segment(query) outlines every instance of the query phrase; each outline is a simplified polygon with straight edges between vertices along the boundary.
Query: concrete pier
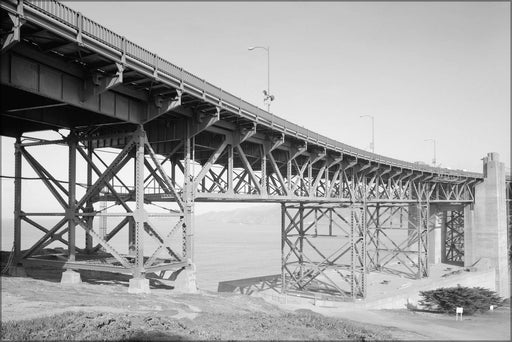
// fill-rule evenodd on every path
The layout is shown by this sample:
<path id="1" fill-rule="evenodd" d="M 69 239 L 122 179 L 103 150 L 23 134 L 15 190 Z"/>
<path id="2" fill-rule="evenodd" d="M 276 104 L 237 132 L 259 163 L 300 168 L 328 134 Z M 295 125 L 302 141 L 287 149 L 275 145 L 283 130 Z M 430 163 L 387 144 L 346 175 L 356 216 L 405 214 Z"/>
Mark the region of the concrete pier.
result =
<path id="1" fill-rule="evenodd" d="M 149 294 L 150 292 L 149 279 L 143 278 L 133 278 L 129 280 L 129 284 L 128 293 L 137 294 Z"/>
<path id="2" fill-rule="evenodd" d="M 174 289 L 177 291 L 187 293 L 197 293 L 198 291 L 196 281 L 196 269 L 195 264 L 191 263 L 190 266 L 175 272 L 174 277 Z"/>
<path id="3" fill-rule="evenodd" d="M 491 266 L 495 268 L 496 276 L 496 293 L 505 298 L 509 297 L 510 293 L 509 273 L 508 266 L 506 201 L 505 172 L 504 163 L 500 162 L 498 153 L 489 153 L 487 157 L 483 158 L 483 167 L 484 181 L 476 185 L 474 206 L 466 206 L 465 211 L 464 229 L 465 249 L 465 266 L 472 266 L 488 259 Z"/>
<path id="4" fill-rule="evenodd" d="M 61 282 L 61 284 L 78 284 L 82 282 L 80 273 L 77 272 L 69 269 L 62 273 Z"/>

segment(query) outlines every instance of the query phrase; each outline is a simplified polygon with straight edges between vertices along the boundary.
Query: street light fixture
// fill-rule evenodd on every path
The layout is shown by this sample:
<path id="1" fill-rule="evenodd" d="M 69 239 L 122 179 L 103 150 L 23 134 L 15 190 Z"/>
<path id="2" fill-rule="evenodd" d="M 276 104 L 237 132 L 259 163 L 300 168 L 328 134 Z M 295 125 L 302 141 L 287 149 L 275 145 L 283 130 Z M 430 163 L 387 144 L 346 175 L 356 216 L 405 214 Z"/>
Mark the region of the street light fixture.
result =
<path id="1" fill-rule="evenodd" d="M 431 141 L 433 142 L 434 150 L 434 156 L 432 162 L 432 163 L 435 168 L 437 163 L 436 156 L 436 140 L 434 139 L 425 139 L 425 141 Z"/>
<path id="2" fill-rule="evenodd" d="M 375 153 L 374 149 L 375 145 L 374 136 L 374 117 L 370 115 L 363 115 L 359 118 L 366 117 L 371 118 L 372 122 L 372 140 L 370 144 L 370 148 L 373 154 L 374 153 Z"/>
<path id="3" fill-rule="evenodd" d="M 259 46 L 255 46 L 253 47 L 249 47 L 248 50 L 251 51 L 257 49 L 262 49 L 266 51 L 267 53 L 267 90 L 263 90 L 264 97 L 264 101 L 267 105 L 267 111 L 270 112 L 270 106 L 271 102 L 275 99 L 274 95 L 271 95 L 270 90 L 270 48 L 268 47 Z"/>

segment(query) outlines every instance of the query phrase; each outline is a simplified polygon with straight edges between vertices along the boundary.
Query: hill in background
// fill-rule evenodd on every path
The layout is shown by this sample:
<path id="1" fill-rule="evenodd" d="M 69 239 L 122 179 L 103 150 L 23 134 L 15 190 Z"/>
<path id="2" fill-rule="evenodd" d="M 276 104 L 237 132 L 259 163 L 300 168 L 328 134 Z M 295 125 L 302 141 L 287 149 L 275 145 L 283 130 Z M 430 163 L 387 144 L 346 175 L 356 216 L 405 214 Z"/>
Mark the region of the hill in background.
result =
<path id="1" fill-rule="evenodd" d="M 254 207 L 246 208 L 242 208 L 226 211 L 218 211 L 210 212 L 196 216 L 196 222 L 213 222 L 221 224 L 231 224 L 252 225 L 256 224 L 267 225 L 281 225 L 281 207 L 277 204 L 267 204 L 265 205 L 254 205 Z"/>

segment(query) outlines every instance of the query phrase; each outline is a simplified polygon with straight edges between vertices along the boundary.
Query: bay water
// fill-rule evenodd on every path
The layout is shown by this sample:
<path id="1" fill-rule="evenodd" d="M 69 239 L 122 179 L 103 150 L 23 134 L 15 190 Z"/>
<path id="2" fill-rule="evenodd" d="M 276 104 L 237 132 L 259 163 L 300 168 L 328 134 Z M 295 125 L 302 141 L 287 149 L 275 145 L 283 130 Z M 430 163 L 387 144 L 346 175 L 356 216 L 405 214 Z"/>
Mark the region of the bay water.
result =
<path id="1" fill-rule="evenodd" d="M 218 219 L 218 215 L 213 215 L 214 219 L 209 219 L 207 214 L 196 218 L 195 231 L 195 259 L 198 287 L 205 290 L 217 291 L 218 283 L 224 281 L 275 274 L 280 273 L 281 254 L 280 225 L 269 223 L 259 224 L 255 223 L 231 222 L 225 219 Z M 22 221 L 22 249 L 29 248 L 43 236 L 42 232 Z M 2 221 L 1 236 L 1 245 L 2 251 L 10 251 L 13 244 L 13 220 L 5 219 Z M 127 230 L 123 229 L 110 243 L 120 253 L 127 253 Z M 157 247 L 156 242 L 145 234 L 144 247 L 144 255 L 150 256 Z M 163 235 L 168 231 L 169 224 L 165 224 L 164 220 L 153 220 L 157 231 Z M 49 229 L 58 221 L 46 218 L 37 219 L 45 228 Z M 77 239 L 79 247 L 83 245 L 80 241 L 84 241 L 85 235 L 83 229 L 77 228 Z M 110 220 L 108 227 L 112 227 L 117 223 Z M 60 243 L 54 243 L 50 247 L 64 246 Z M 175 247 L 179 252 L 180 245 Z M 229 217 L 230 214 L 220 215 Z"/>

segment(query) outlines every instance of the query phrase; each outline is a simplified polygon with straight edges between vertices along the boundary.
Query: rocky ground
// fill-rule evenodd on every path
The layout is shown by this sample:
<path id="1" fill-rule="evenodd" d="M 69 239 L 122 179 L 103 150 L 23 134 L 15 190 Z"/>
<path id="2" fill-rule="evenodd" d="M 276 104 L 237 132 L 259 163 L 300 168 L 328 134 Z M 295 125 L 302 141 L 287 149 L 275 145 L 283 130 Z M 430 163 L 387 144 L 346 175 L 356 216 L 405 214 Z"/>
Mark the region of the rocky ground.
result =
<path id="1" fill-rule="evenodd" d="M 128 294 L 125 284 L 92 284 L 85 282 L 78 285 L 65 285 L 47 280 L 27 278 L 2 277 L 2 340 L 63 340 L 67 339 L 86 340 L 125 340 L 129 339 L 202 340 L 342 340 L 389 339 L 391 335 L 386 328 L 327 317 L 308 310 L 283 310 L 259 298 L 232 294 L 217 294 L 204 292 L 197 294 L 178 294 L 166 289 L 152 289 L 151 294 L 139 295 Z"/>

